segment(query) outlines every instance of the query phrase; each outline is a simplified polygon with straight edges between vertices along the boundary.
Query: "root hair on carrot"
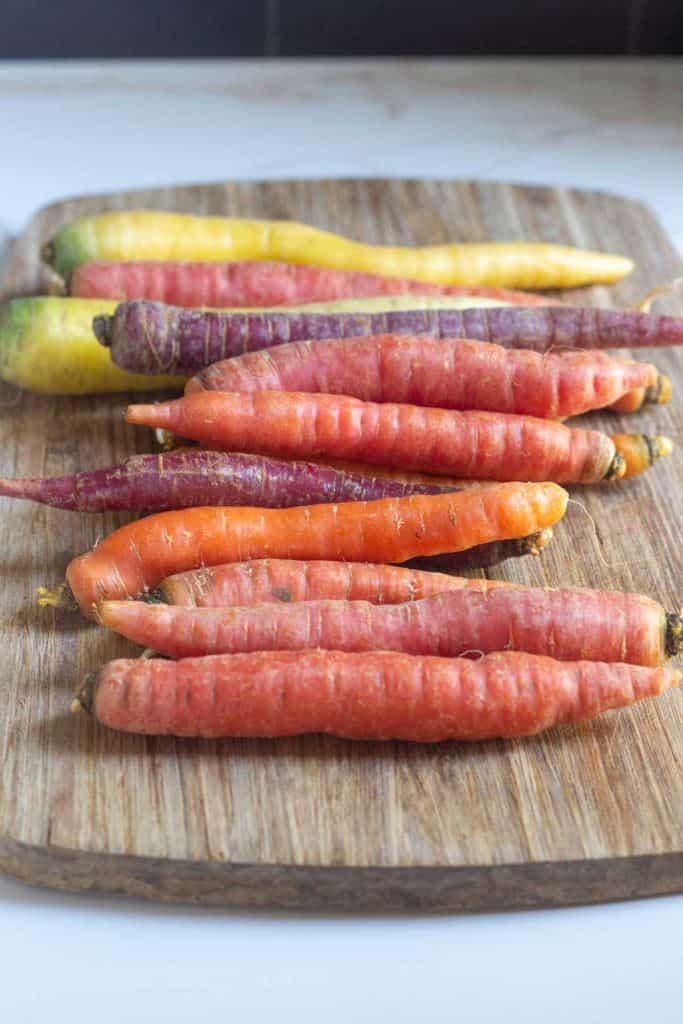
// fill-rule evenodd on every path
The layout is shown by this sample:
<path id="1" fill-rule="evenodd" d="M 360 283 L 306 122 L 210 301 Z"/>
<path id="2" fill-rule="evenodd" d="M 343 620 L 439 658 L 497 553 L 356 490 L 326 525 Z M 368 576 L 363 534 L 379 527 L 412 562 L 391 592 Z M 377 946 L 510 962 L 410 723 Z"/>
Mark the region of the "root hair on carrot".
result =
<path id="1" fill-rule="evenodd" d="M 605 558 L 602 552 L 602 547 L 596 521 L 585 505 L 576 499 L 570 497 L 568 500 L 568 505 L 576 505 L 584 514 L 590 522 L 596 545 L 598 559 L 606 569 L 615 568 Z"/>

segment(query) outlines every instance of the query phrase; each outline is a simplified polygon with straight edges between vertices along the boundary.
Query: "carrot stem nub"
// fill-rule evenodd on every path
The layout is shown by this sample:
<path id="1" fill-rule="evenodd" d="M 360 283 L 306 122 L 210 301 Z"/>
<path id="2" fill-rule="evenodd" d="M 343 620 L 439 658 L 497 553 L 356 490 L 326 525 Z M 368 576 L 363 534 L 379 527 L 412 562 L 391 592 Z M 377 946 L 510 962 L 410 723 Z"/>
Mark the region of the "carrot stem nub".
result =
<path id="1" fill-rule="evenodd" d="M 667 613 L 666 617 L 665 640 L 665 647 L 667 655 L 674 656 L 680 653 L 683 649 L 683 618 L 679 615 L 671 613 Z"/>

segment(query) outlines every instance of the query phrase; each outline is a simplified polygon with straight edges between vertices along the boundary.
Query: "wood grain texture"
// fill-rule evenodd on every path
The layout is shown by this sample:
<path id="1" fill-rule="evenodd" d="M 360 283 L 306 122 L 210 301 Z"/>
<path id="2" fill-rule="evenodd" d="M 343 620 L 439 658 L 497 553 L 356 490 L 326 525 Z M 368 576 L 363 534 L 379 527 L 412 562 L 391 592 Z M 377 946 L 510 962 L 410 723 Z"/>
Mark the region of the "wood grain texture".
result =
<path id="1" fill-rule="evenodd" d="M 0 521 L 3 579 L 0 691 L 0 867 L 22 878 L 65 888 L 122 891 L 162 899 L 234 904 L 383 908 L 475 909 L 621 898 L 683 890 L 683 694 L 673 694 L 585 725 L 561 728 L 531 740 L 428 747 L 402 743 L 358 744 L 317 736 L 277 741 L 191 741 L 119 736 L 68 710 L 72 691 L 86 670 L 137 649 L 75 616 L 37 609 L 35 587 L 59 580 L 69 559 L 127 520 L 123 515 L 84 516 L 3 500 Z M 44 284 L 37 258 L 39 246 L 60 224 L 84 213 L 134 205 L 210 213 L 299 218 L 370 242 L 432 243 L 449 239 L 537 238 L 622 252 L 636 259 L 639 271 L 616 287 L 574 293 L 573 300 L 623 307 L 680 272 L 678 257 L 650 212 L 640 205 L 610 195 L 472 182 L 353 180 L 206 185 L 74 199 L 39 212 L 15 247 L 1 288 L 4 295 L 30 293 Z M 575 584 L 643 591 L 677 611 L 683 589 L 680 542 L 683 519 L 683 460 L 678 453 L 629 485 L 579 490 L 556 539 L 540 559 L 518 560 L 490 573 L 533 585 Z M 121 422 L 127 398 L 53 399 L 23 394 L 5 385 L 1 393 L 0 454 L 3 475 L 59 474 L 110 463 L 151 447 L 151 435 Z M 634 417 L 584 417 L 611 430 L 640 429 L 683 438 L 683 403 L 678 395 L 671 406 Z M 683 393 L 683 353 L 661 350 L 653 358 Z"/>

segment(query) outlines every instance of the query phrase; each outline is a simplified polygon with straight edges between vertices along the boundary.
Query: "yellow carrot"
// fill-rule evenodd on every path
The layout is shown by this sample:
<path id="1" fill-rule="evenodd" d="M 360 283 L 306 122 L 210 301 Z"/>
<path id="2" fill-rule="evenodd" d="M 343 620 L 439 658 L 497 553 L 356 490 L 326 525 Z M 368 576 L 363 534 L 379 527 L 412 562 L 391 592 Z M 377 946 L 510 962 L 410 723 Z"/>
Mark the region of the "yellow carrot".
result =
<path id="1" fill-rule="evenodd" d="M 100 300 L 70 300 L 47 297 L 14 299 L 0 306 L 0 378 L 34 392 L 75 395 L 88 393 L 137 391 L 181 386 L 183 378 L 162 376 L 154 377 L 126 372 L 113 363 L 109 352 L 99 344 L 92 331 L 92 321 L 95 314 L 114 312 L 117 303 Z"/>
<path id="2" fill-rule="evenodd" d="M 442 284 L 542 289 L 570 287 L 616 281 L 633 270 L 633 263 L 624 257 L 544 243 L 515 242 L 461 243 L 416 247 L 366 245 L 298 222 L 207 217 L 156 211 L 113 211 L 77 220 L 59 230 L 45 248 L 44 257 L 66 281 L 79 263 L 95 260 L 277 260 L 400 277 Z"/>

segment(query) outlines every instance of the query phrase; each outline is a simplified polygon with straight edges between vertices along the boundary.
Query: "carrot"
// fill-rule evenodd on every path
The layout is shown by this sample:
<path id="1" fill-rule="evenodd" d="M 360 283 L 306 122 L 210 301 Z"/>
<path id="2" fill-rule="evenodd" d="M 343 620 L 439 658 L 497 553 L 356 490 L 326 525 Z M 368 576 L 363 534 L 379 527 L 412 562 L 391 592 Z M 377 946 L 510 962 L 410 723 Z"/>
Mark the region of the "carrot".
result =
<path id="1" fill-rule="evenodd" d="M 217 452 L 188 447 L 163 453 L 133 456 L 118 466 L 61 477 L 37 479 L 0 478 L 0 495 L 37 501 L 62 509 L 90 512 L 128 509 L 133 510 L 159 511 L 204 505 L 258 506 L 276 508 L 323 503 L 402 497 L 408 494 L 435 494 L 454 488 L 438 483 L 402 482 L 373 476 L 371 471 L 362 475 L 311 463 L 283 461 L 250 454 Z"/>
<path id="2" fill-rule="evenodd" d="M 450 286 L 309 265 L 263 261 L 209 262 L 149 261 L 101 261 L 79 264 L 72 273 L 69 294 L 92 298 L 108 298 L 119 301 L 145 299 L 187 307 L 264 307 L 294 305 L 306 303 L 410 294 L 439 296 L 488 298 L 516 305 L 550 305 L 549 299 L 531 293 L 499 288 Z"/>
<path id="3" fill-rule="evenodd" d="M 102 600 L 138 596 L 156 587 L 167 575 L 207 565 L 266 557 L 400 563 L 414 557 L 462 550 L 496 540 L 527 536 L 555 523 L 564 515 L 568 496 L 563 489 L 552 483 L 534 484 L 506 484 L 479 490 L 367 502 L 309 506 L 282 510 L 207 507 L 160 513 L 129 524 L 111 534 L 91 551 L 70 562 L 66 581 L 84 613 L 92 616 L 92 606 Z"/>
<path id="4" fill-rule="evenodd" d="M 623 467 L 611 440 L 600 432 L 568 428 L 562 424 L 534 418 L 476 411 L 461 412 L 408 405 L 367 403 L 346 396 L 272 392 L 241 394 L 202 391 L 163 404 L 129 406 L 126 422 L 167 429 L 211 447 L 254 451 L 294 458 L 328 456 L 394 465 L 427 472 L 502 480 L 549 480 L 588 483 L 623 475 Z"/>
<path id="5" fill-rule="evenodd" d="M 623 478 L 628 478 L 640 474 L 653 465 L 659 458 L 669 456 L 673 450 L 673 442 L 668 437 L 658 436 L 653 438 L 646 435 L 637 434 L 618 434 L 612 435 L 612 440 L 617 451 L 624 460 L 626 468 Z"/>
<path id="6" fill-rule="evenodd" d="M 671 399 L 673 391 L 672 384 L 668 376 L 660 374 L 655 384 L 640 388 L 636 388 L 627 392 L 618 400 L 610 404 L 610 410 L 619 413 L 626 414 L 639 411 L 647 404 L 667 404 Z"/>
<path id="7" fill-rule="evenodd" d="M 452 285 L 546 289 L 615 282 L 633 270 L 633 261 L 620 256 L 587 251 L 552 244 L 521 242 L 470 243 L 415 247 L 366 245 L 295 221 L 272 221 L 199 216 L 147 210 L 108 212 L 78 220 L 61 228 L 43 250 L 43 257 L 66 281 L 79 263 L 95 260 L 182 260 L 197 261 L 252 260 L 281 261 Z"/>
<path id="8" fill-rule="evenodd" d="M 607 406 L 632 389 L 658 385 L 658 370 L 652 365 L 612 357 L 602 352 L 570 352 L 541 354 L 525 350 L 511 350 L 484 342 L 459 339 L 433 339 L 388 334 L 339 340 L 302 341 L 212 364 L 186 384 L 186 394 L 203 389 L 228 392 L 285 391 L 347 395 L 371 402 L 393 402 L 452 409 L 481 410 L 529 415 L 544 418 L 564 418 Z"/>
<path id="9" fill-rule="evenodd" d="M 410 602 L 381 606 L 361 600 L 320 600 L 291 604 L 192 608 L 127 601 L 104 601 L 97 606 L 97 621 L 128 638 L 163 655 L 176 658 L 259 651 L 321 649 L 349 651 L 395 650 L 410 654 L 455 657 L 510 649 L 551 656 L 564 661 L 588 660 L 656 666 L 683 647 L 680 637 L 683 620 L 666 614 L 659 604 L 641 595 L 580 590 L 497 588 L 453 589 Z"/>
<path id="10" fill-rule="evenodd" d="M 98 675 L 88 675 L 72 706 L 92 713 L 102 724 L 125 732 L 206 737 L 238 736 L 269 737 L 323 732 L 352 739 L 398 739 L 433 742 L 449 739 L 472 740 L 531 735 L 557 724 L 583 720 L 647 697 L 659 695 L 680 683 L 680 673 L 672 669 L 588 662 L 558 662 L 546 657 L 515 652 L 493 653 L 477 661 L 414 656 L 391 652 L 353 653 L 312 651 L 308 652 L 263 652 L 171 661 L 160 659 L 122 659 L 108 663 Z"/>
<path id="11" fill-rule="evenodd" d="M 463 588 L 482 589 L 515 585 L 504 581 L 463 578 L 436 572 L 422 572 L 394 566 L 363 563 L 261 559 L 200 568 L 171 576 L 161 582 L 156 597 L 171 605 L 206 608 L 254 605 L 264 602 L 294 603 L 317 600 L 369 601 L 380 606 L 418 600 L 431 594 Z"/>
<path id="12" fill-rule="evenodd" d="M 568 308 L 523 309 L 519 308 L 425 309 L 418 305 L 418 297 L 409 297 L 415 308 L 372 312 L 362 303 L 356 303 L 356 308 L 345 312 L 337 305 L 321 312 L 303 308 L 255 313 L 211 310 L 190 310 L 149 302 L 123 302 L 112 314 L 106 311 L 95 319 L 94 329 L 102 344 L 110 346 L 113 361 L 124 370 L 154 374 L 165 372 L 192 374 L 223 359 L 293 341 L 389 334 L 424 335 L 435 338 L 465 338 L 540 352 L 568 348 L 640 347 L 683 343 L 683 318 L 659 317 L 651 314 Z"/>

